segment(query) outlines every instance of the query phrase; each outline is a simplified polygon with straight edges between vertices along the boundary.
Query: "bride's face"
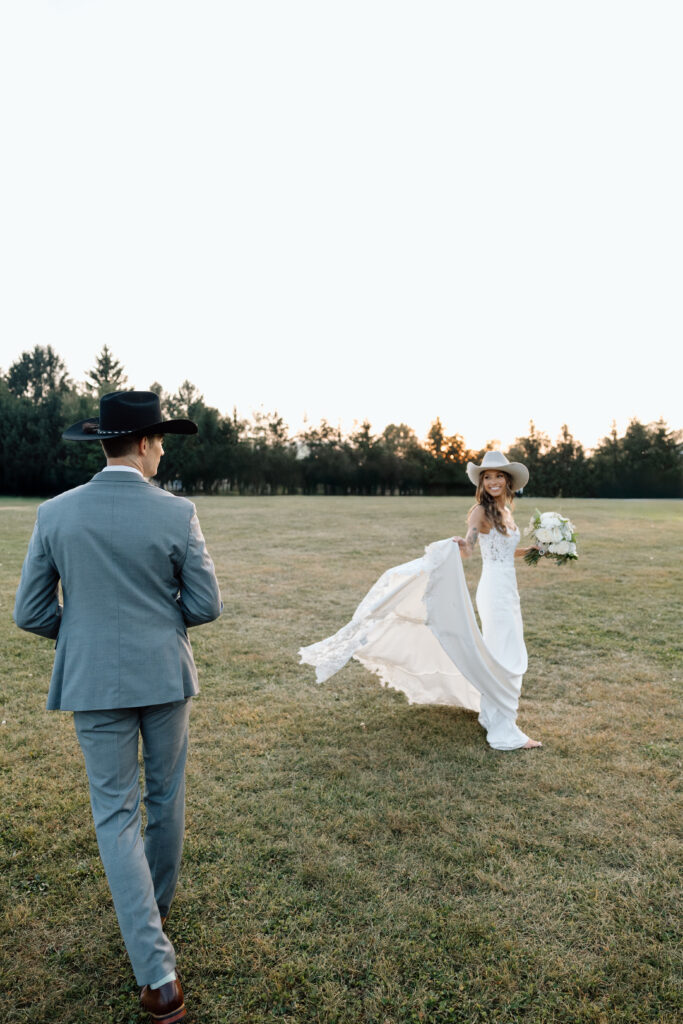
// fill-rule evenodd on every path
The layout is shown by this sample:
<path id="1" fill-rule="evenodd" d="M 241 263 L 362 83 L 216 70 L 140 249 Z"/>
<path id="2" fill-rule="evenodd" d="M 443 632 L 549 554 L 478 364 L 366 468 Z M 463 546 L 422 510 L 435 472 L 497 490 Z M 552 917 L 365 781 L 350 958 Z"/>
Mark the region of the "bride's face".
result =
<path id="1" fill-rule="evenodd" d="M 506 495 L 506 477 L 504 473 L 499 471 L 494 471 L 488 470 L 483 475 L 483 481 L 484 489 L 491 497 L 495 499 Z"/>

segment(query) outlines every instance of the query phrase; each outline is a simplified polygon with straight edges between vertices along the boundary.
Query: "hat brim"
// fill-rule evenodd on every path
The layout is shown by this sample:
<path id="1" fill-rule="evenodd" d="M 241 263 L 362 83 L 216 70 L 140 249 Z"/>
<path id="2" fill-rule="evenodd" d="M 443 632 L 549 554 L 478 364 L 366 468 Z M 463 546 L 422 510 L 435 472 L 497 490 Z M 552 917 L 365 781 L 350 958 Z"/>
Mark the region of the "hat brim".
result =
<path id="1" fill-rule="evenodd" d="M 197 424 L 187 419 L 179 419 L 159 422 L 128 430 L 106 431 L 99 431 L 99 422 L 96 418 L 90 417 L 73 424 L 62 433 L 62 439 L 72 441 L 104 441 L 118 437 L 142 433 L 150 435 L 163 434 L 193 435 L 198 432 Z M 89 429 L 85 430 L 86 425 Z"/>
<path id="2" fill-rule="evenodd" d="M 478 466 L 472 462 L 468 462 L 466 470 L 468 476 L 471 482 L 477 487 L 481 476 L 484 472 L 490 471 L 507 473 L 512 479 L 512 486 L 515 491 L 522 489 L 527 483 L 529 479 L 529 471 L 525 465 L 518 463 L 510 463 L 500 466 Z"/>

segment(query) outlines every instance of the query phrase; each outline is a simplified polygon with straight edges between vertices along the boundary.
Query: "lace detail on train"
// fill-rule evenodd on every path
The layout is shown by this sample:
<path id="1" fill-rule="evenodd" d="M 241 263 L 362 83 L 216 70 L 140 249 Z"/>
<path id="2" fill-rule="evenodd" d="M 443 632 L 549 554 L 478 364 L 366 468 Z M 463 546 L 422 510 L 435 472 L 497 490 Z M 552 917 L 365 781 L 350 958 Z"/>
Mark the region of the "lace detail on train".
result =
<path id="1" fill-rule="evenodd" d="M 514 569 L 514 559 L 515 551 L 520 541 L 520 531 L 516 526 L 513 532 L 507 535 L 502 534 L 493 527 L 488 534 L 479 534 L 479 541 L 482 558 L 483 566 L 494 565 L 505 565 Z"/>
<path id="2" fill-rule="evenodd" d="M 449 538 L 429 545 L 423 557 L 387 570 L 364 598 L 350 621 L 331 637 L 299 649 L 301 662 L 315 667 L 318 683 L 328 679 L 352 656 L 380 678 L 382 684 L 400 690 L 414 703 L 458 706 L 478 711 L 490 744 L 498 749 L 515 749 L 528 740 L 515 723 L 526 654 L 512 559 L 520 534 L 515 535 L 500 537 L 505 549 L 505 559 L 490 565 L 511 566 L 512 572 L 484 569 L 477 596 L 484 630 L 492 641 L 488 647 L 477 623 L 462 566 L 459 547 Z"/>
<path id="3" fill-rule="evenodd" d="M 408 584 L 422 568 L 422 560 L 418 559 L 386 571 L 366 595 L 357 608 L 351 620 L 335 634 L 317 643 L 301 649 L 307 653 L 302 660 L 316 667 L 316 682 L 324 682 L 342 668 L 356 652 L 367 644 L 369 635 L 386 613 L 385 602 L 400 593 L 404 585 Z"/>

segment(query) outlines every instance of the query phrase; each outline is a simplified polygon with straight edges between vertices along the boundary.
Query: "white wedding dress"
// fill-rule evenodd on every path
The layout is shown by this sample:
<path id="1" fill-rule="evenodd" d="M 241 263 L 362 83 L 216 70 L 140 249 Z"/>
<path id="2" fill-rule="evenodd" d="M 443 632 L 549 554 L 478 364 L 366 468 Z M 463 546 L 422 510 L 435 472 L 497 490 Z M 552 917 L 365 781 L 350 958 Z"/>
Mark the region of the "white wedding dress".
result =
<path id="1" fill-rule="evenodd" d="M 493 529 L 479 538 L 483 564 L 476 600 L 484 632 L 480 632 L 467 586 L 458 545 L 451 538 L 429 544 L 423 557 L 385 571 L 361 602 L 349 623 L 329 638 L 300 649 L 301 662 L 315 666 L 317 682 L 326 681 L 353 657 L 379 676 L 383 684 L 402 691 L 413 703 L 454 705 L 479 712 L 479 721 L 486 730 L 489 744 L 499 750 L 522 748 L 529 738 L 516 726 L 517 707 L 527 659 L 513 557 L 520 538 L 518 529 L 506 536 Z"/>

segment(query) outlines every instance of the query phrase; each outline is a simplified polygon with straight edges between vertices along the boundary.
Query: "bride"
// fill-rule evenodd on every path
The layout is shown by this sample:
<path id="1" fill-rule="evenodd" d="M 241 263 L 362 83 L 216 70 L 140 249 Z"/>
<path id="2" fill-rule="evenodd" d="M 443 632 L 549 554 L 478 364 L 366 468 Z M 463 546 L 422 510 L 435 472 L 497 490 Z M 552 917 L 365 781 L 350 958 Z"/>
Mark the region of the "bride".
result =
<path id="1" fill-rule="evenodd" d="M 486 452 L 480 466 L 468 462 L 467 474 L 476 488 L 476 502 L 469 514 L 467 535 L 429 544 L 423 557 L 388 570 L 378 580 L 359 605 L 350 622 L 331 637 L 300 649 L 301 662 L 315 666 L 318 683 L 329 678 L 353 657 L 379 676 L 382 683 L 404 692 L 412 703 L 447 704 L 477 711 L 491 747 L 501 750 L 541 747 L 541 743 L 526 736 L 515 723 L 527 656 L 513 559 L 530 549 L 519 547 L 520 534 L 511 514 L 514 493 L 528 482 L 528 470 L 521 463 L 510 463 L 501 452 Z M 479 631 L 460 558 L 470 556 L 478 539 L 482 555 L 482 572 L 475 598 L 483 628 Z"/>

